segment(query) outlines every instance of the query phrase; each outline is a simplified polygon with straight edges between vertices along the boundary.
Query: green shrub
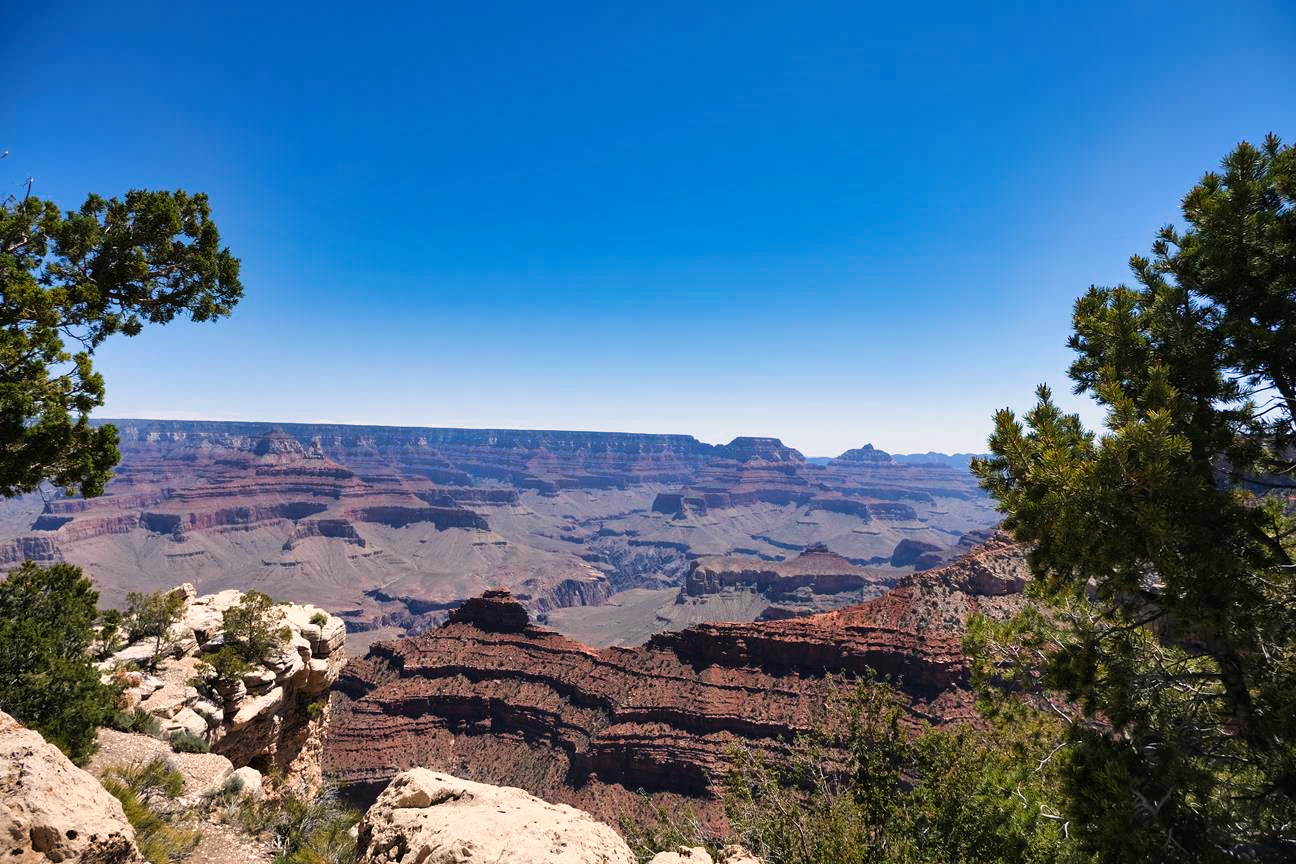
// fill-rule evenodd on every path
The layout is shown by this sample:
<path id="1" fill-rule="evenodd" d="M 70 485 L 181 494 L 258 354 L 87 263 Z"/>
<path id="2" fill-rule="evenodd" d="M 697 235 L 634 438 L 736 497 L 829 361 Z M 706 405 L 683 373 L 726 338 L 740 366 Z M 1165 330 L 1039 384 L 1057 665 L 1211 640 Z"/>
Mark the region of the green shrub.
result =
<path id="1" fill-rule="evenodd" d="M 93 656 L 100 661 L 104 660 L 123 647 L 122 631 L 124 623 L 124 617 L 120 611 L 111 608 L 100 612 L 97 629 L 90 650 Z"/>
<path id="2" fill-rule="evenodd" d="M 101 683 L 99 670 L 95 667 L 91 647 L 94 640 L 98 595 L 80 569 L 64 563 L 45 568 L 27 561 L 0 582 L 0 709 L 36 731 L 78 763 L 83 763 L 94 751 L 97 726 L 110 720 L 119 691 Z"/>
<path id="3" fill-rule="evenodd" d="M 232 646 L 244 660 L 253 663 L 259 662 L 291 639 L 291 629 L 283 625 L 283 614 L 268 595 L 257 591 L 244 592 L 239 604 L 223 612 L 223 623 L 225 646 Z"/>
<path id="4" fill-rule="evenodd" d="M 157 718 L 149 712 L 137 707 L 131 712 L 115 711 L 107 719 L 106 725 L 118 731 L 156 736 L 160 730 Z"/>
<path id="5" fill-rule="evenodd" d="M 204 662 L 220 680 L 230 682 L 236 681 L 251 670 L 251 665 L 242 655 L 236 646 L 227 643 L 223 645 L 215 652 L 206 656 Z M 200 673 L 204 671 L 200 665 Z"/>
<path id="6" fill-rule="evenodd" d="M 157 758 L 147 763 L 109 768 L 102 781 L 103 787 L 118 799 L 128 820 L 136 834 L 136 843 L 141 853 L 150 864 L 172 864 L 186 859 L 201 840 L 201 833 L 187 827 L 190 815 L 167 808 L 165 815 L 152 804 L 158 799 L 173 800 L 184 792 L 183 777 L 163 759 Z"/>
<path id="7" fill-rule="evenodd" d="M 310 618 L 310 623 L 318 627 L 322 627 L 326 625 L 328 621 L 328 616 L 321 612 L 315 612 Z"/>
<path id="8" fill-rule="evenodd" d="M 340 803 L 335 788 L 327 787 L 312 798 L 303 797 L 290 790 L 282 790 L 277 799 L 258 801 L 248 798 L 243 799 L 234 817 L 242 829 L 249 834 L 269 833 L 273 846 L 279 850 L 275 858 L 276 864 L 351 864 L 355 861 L 356 843 L 349 831 L 358 823 L 361 813 Z"/>
<path id="9" fill-rule="evenodd" d="M 164 758 L 159 756 L 147 762 L 141 762 L 111 766 L 105 773 L 105 778 L 113 778 L 119 780 L 134 792 L 147 797 L 160 796 L 169 799 L 175 799 L 184 793 L 184 780 L 182 774 Z"/>
<path id="10" fill-rule="evenodd" d="M 787 758 L 776 761 L 746 749 L 734 752 L 734 766 L 726 781 L 725 807 L 738 840 L 765 860 L 785 864 L 836 864 L 855 861 L 876 864 L 940 864 L 975 861 L 981 864 L 1045 864 L 1086 861 L 1056 815 L 1060 785 L 1059 765 L 1053 758 L 1059 751 L 1060 731 L 1041 718 L 1018 717 L 1018 723 L 983 731 L 906 733 L 900 724 L 901 702 L 889 685 L 865 680 L 830 726 L 797 740 Z"/>
<path id="11" fill-rule="evenodd" d="M 209 744 L 205 738 L 181 730 L 173 733 L 169 739 L 170 746 L 174 752 L 187 753 L 209 753 Z"/>

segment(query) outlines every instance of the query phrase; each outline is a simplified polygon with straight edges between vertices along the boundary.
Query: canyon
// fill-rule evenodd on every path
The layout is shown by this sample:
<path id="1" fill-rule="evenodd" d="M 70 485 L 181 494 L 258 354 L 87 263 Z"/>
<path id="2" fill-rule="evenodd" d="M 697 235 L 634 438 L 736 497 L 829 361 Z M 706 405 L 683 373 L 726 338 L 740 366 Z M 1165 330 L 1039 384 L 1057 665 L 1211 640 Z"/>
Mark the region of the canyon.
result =
<path id="1" fill-rule="evenodd" d="M 1028 571 L 1019 546 L 996 534 L 951 564 L 905 577 L 889 591 L 865 603 L 794 619 L 753 623 L 709 623 L 655 636 L 640 646 L 594 649 L 534 623 L 526 608 L 506 590 L 491 590 L 460 605 L 443 625 L 416 636 L 372 645 L 366 655 L 349 661 L 337 683 L 333 724 L 324 751 L 324 767 L 359 800 L 370 800 L 400 771 L 422 766 L 483 782 L 517 786 L 546 800 L 568 803 L 611 821 L 646 804 L 639 791 L 666 807 L 692 806 L 706 819 L 721 819 L 715 795 L 735 745 L 780 759 L 796 735 L 835 720 L 830 707 L 845 695 L 838 676 L 878 675 L 896 682 L 904 701 L 906 725 L 911 726 L 978 723 L 961 642 L 968 616 L 977 612 L 1001 620 L 1022 608 Z"/>
<path id="2" fill-rule="evenodd" d="M 122 461 L 104 496 L 91 500 L 33 495 L 0 504 L 0 569 L 24 560 L 67 561 L 84 567 L 107 603 L 119 605 L 127 592 L 191 583 L 204 593 L 252 587 L 284 600 L 313 602 L 335 611 L 345 620 L 356 646 L 437 626 L 462 602 L 489 589 L 505 589 L 535 617 L 593 645 L 632 644 L 654 633 L 709 621 L 807 614 L 870 598 L 913 571 L 933 566 L 959 552 L 963 535 L 991 527 L 998 517 L 966 469 L 935 458 L 899 459 L 867 445 L 828 460 L 811 460 L 774 438 L 742 437 L 718 446 L 685 435 L 116 419 Z M 790 567 L 810 548 L 838 556 L 838 577 L 768 595 L 769 585 L 737 582 L 717 592 L 690 592 L 689 574 L 728 558 L 739 569 Z"/>

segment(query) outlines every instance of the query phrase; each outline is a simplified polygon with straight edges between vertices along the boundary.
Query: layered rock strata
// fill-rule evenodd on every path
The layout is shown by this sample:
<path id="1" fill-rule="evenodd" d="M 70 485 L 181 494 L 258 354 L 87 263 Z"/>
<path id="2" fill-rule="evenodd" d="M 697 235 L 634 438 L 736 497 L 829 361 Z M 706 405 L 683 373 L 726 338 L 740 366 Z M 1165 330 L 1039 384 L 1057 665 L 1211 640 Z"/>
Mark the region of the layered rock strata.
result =
<path id="1" fill-rule="evenodd" d="M 343 609 L 361 644 L 399 630 L 414 634 L 441 622 L 443 611 L 488 588 L 504 587 L 538 616 L 573 606 L 604 605 L 616 591 L 680 588 L 693 559 L 743 555 L 775 563 L 821 543 L 856 564 L 887 566 L 898 543 L 906 539 L 937 546 L 944 556 L 962 533 L 991 526 L 998 518 L 967 471 L 936 464 L 908 465 L 868 446 L 828 461 L 807 459 L 775 438 L 741 437 L 715 447 L 681 435 L 409 428 L 328 425 L 118 420 L 123 459 L 105 495 L 94 500 L 52 499 L 40 514 L 26 501 L 0 538 L 0 571 L 27 559 L 82 565 L 108 605 L 121 605 L 127 593 L 189 581 L 206 593 L 255 584 L 273 595 Z M 828 608 L 832 603 L 797 604 L 798 610 L 773 602 L 770 615 Z M 636 630 L 674 619 L 649 614 Z"/>
<path id="2" fill-rule="evenodd" d="M 530 623 L 525 609 L 506 592 L 492 592 L 463 604 L 444 626 L 413 638 L 374 645 L 367 656 L 347 664 L 337 688 L 346 695 L 325 748 L 325 764 L 360 798 L 373 798 L 398 771 L 420 766 L 511 785 L 612 818 L 634 801 L 629 789 L 709 800 L 725 771 L 730 747 L 741 744 L 780 758 L 794 736 L 820 722 L 836 688 L 830 675 L 874 672 L 898 678 L 906 699 L 908 723 L 960 723 L 976 719 L 961 644 L 964 621 L 974 611 L 1002 618 L 1021 606 L 1026 567 L 1017 547 L 995 538 L 952 565 L 910 577 L 878 599 L 837 611 L 788 621 L 705 625 L 657 636 L 641 647 L 594 650 Z"/>

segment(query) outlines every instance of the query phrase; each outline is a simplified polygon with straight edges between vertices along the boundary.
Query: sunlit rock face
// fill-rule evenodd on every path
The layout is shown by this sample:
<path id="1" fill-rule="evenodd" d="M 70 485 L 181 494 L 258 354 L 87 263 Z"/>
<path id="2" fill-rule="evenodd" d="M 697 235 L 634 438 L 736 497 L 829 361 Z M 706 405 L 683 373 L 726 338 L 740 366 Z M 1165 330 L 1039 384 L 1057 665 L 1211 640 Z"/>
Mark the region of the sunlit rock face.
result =
<path id="1" fill-rule="evenodd" d="M 0 854 L 7 863 L 28 864 L 67 861 L 97 862 L 101 864 L 145 864 L 135 844 L 135 832 L 127 821 L 121 805 L 93 776 L 73 765 L 59 749 L 45 741 L 39 733 L 24 727 L 7 714 L 0 711 Z"/>
<path id="2" fill-rule="evenodd" d="M 346 661 L 346 632 L 343 620 L 312 604 L 278 604 L 267 613 L 273 629 L 282 629 L 287 637 L 273 652 L 236 681 L 212 680 L 201 690 L 194 686 L 204 673 L 204 658 L 224 644 L 223 613 L 241 603 L 244 593 L 233 589 L 199 597 L 191 584 L 173 590 L 184 597 L 184 609 L 165 643 L 170 646 L 154 672 L 129 671 L 131 666 L 148 663 L 156 647 L 151 638 L 126 646 L 99 665 L 105 677 L 125 687 L 123 707 L 127 710 L 141 709 L 155 716 L 162 737 L 182 732 L 204 739 L 214 753 L 228 757 L 235 767 L 252 765 L 260 769 L 276 767 L 314 787 L 320 780 L 319 755 L 328 718 L 326 698 Z"/>

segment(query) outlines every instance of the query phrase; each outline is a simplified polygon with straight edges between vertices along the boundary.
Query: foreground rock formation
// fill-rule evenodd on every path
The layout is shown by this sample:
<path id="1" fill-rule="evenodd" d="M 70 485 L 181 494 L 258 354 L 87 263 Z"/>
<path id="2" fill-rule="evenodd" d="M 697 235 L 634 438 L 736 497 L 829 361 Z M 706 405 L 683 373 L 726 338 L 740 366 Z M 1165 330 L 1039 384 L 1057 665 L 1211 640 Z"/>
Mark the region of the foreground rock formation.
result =
<path id="1" fill-rule="evenodd" d="M 309 604 L 281 604 L 272 610 L 276 627 L 287 627 L 290 636 L 280 648 L 233 683 L 211 679 L 201 691 L 192 684 L 202 673 L 204 656 L 224 644 L 223 613 L 241 603 L 243 592 L 229 590 L 199 597 L 189 584 L 175 590 L 184 596 L 184 612 L 170 632 L 170 649 L 154 674 L 124 670 L 124 664 L 145 662 L 154 653 L 151 639 L 127 646 L 100 665 L 105 674 L 126 685 L 123 708 L 144 710 L 156 717 L 163 737 L 182 731 L 207 741 L 213 752 L 227 757 L 236 767 L 251 765 L 262 771 L 274 765 L 306 779 L 307 785 L 317 785 L 320 779 L 318 756 L 327 719 L 327 695 L 346 661 L 345 626 L 340 618 Z"/>
<path id="2" fill-rule="evenodd" d="M 21 726 L 10 716 L 0 711 L 0 859 L 15 864 L 47 864 L 51 862 L 80 862 L 84 864 L 144 864 L 135 843 L 134 831 L 127 822 L 120 803 L 89 774 L 74 766 L 56 747 L 45 742 L 39 733 Z"/>
<path id="3" fill-rule="evenodd" d="M 909 724 L 973 722 L 976 717 L 961 648 L 964 621 L 974 611 L 1001 618 L 1020 608 L 1027 571 L 1018 547 L 996 537 L 952 565 L 912 576 L 877 599 L 838 611 L 785 621 L 705 625 L 655 637 L 643 646 L 597 651 L 530 623 L 526 610 L 507 592 L 495 591 L 469 601 L 452 614 L 447 625 L 412 638 L 375 645 L 366 657 L 348 663 L 337 687 L 349 700 L 340 706 L 325 751 L 325 761 L 357 797 L 372 799 L 398 772 L 421 765 L 487 782 L 519 786 L 546 799 L 567 802 L 611 820 L 635 805 L 631 790 L 697 798 L 705 811 L 725 771 L 730 747 L 743 744 L 779 759 L 794 735 L 821 721 L 835 687 L 829 675 L 874 672 L 899 678 L 907 703 Z"/>
<path id="4" fill-rule="evenodd" d="M 357 860 L 362 864 L 416 864 L 420 862 L 480 861 L 495 864 L 637 864 L 634 854 L 613 829 L 572 806 L 548 803 L 517 789 L 477 783 L 416 767 L 395 777 L 365 816 L 360 825 Z"/>

